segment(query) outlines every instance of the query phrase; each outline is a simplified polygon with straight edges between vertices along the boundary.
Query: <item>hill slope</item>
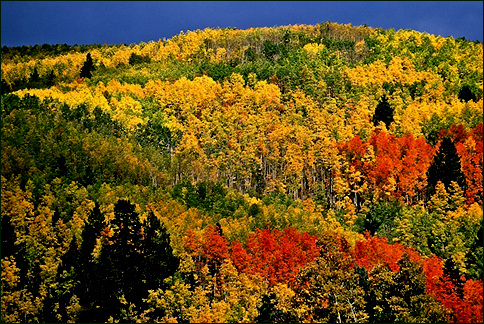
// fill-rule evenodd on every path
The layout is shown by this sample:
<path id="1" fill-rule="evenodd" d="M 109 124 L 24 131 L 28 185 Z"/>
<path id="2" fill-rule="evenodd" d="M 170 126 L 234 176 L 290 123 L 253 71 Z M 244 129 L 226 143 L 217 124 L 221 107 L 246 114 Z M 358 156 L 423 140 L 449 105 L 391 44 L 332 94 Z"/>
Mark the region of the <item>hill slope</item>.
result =
<path id="1" fill-rule="evenodd" d="M 410 31 L 385 30 L 329 23 L 244 30 L 212 29 L 182 33 L 168 40 L 132 45 L 43 46 L 2 48 L 2 168 L 2 320 L 9 322 L 28 321 L 139 321 L 335 321 L 339 320 L 381 322 L 482 321 L 482 284 L 483 46 L 479 43 Z"/>

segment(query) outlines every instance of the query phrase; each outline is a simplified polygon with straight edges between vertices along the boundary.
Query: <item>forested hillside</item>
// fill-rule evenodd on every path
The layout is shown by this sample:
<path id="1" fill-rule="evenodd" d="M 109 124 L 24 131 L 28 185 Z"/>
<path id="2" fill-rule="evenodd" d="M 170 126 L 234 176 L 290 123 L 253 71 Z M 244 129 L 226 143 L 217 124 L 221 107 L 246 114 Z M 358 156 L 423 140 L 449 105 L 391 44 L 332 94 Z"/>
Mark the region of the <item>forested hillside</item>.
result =
<path id="1" fill-rule="evenodd" d="M 483 44 L 462 39 L 445 38 L 409 30 L 386 30 L 330 23 L 251 29 L 211 29 L 183 32 L 169 40 L 128 45 L 44 45 L 1 48 L 1 322 L 458 322 L 483 322 Z"/>

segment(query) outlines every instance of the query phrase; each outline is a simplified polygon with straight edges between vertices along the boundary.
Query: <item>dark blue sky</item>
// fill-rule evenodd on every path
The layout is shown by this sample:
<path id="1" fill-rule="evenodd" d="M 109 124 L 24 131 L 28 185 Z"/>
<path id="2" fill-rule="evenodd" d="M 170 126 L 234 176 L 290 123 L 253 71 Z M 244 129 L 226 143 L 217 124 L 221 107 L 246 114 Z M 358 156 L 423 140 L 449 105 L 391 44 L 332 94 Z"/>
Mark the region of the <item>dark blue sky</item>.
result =
<path id="1" fill-rule="evenodd" d="M 477 1 L 231 1 L 1 1 L 1 45 L 12 46 L 43 44 L 131 44 L 172 37 L 181 31 L 221 27 L 236 27 L 243 30 L 252 27 L 269 27 L 293 24 L 314 24 L 328 21 L 340 23 L 350 23 L 356 26 L 364 24 L 377 28 L 411 29 L 443 36 L 464 37 L 470 40 L 483 40 L 483 1 Z"/>

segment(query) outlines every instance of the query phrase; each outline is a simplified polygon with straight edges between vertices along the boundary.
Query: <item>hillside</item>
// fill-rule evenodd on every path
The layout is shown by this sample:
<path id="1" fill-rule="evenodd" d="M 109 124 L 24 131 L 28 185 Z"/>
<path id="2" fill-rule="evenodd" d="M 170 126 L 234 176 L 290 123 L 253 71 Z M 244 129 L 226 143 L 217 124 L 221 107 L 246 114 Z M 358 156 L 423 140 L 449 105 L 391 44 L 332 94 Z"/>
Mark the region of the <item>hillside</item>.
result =
<path id="1" fill-rule="evenodd" d="M 462 39 L 445 38 L 409 30 L 386 30 L 330 23 L 250 29 L 210 29 L 182 32 L 169 40 L 129 45 L 45 45 L 1 48 L 1 65 L 1 210 L 2 322 L 305 322 L 482 322 L 483 118 L 483 44 Z"/>

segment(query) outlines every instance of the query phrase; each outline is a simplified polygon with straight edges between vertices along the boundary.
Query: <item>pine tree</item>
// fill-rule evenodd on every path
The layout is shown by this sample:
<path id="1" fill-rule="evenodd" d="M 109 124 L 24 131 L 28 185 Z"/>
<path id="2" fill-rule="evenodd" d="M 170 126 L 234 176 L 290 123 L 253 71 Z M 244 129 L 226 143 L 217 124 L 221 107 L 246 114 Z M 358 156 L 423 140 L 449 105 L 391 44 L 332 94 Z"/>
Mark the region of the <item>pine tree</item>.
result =
<path id="1" fill-rule="evenodd" d="M 55 82 L 54 79 L 55 81 L 55 75 L 53 70 L 52 69 L 46 79 L 45 84 L 47 87 L 51 87 L 54 86 Z"/>
<path id="2" fill-rule="evenodd" d="M 34 67 L 34 69 L 30 77 L 30 81 L 34 83 L 40 81 L 40 77 L 38 72 L 37 67 Z"/>
<path id="3" fill-rule="evenodd" d="M 465 85 L 460 89 L 458 96 L 459 99 L 463 101 L 467 102 L 471 100 L 476 101 L 476 97 L 472 91 L 471 90 L 469 86 Z"/>
<path id="4" fill-rule="evenodd" d="M 379 102 L 375 110 L 375 112 L 373 118 L 373 122 L 376 127 L 379 123 L 381 121 L 385 124 L 388 129 L 390 125 L 394 120 L 394 108 L 391 107 L 386 96 L 384 95 Z"/>
<path id="5" fill-rule="evenodd" d="M 135 205 L 126 200 L 119 200 L 114 207 L 115 218 L 111 223 L 110 233 L 102 247 L 98 262 L 94 266 L 93 277 L 90 281 L 91 285 L 88 294 L 92 302 L 89 306 L 91 314 L 85 314 L 82 321 L 105 321 L 111 316 L 118 316 L 125 306 L 120 301 L 123 297 L 127 302 L 140 307 L 143 299 L 148 297 L 148 290 L 155 290 L 162 288 L 163 280 L 174 274 L 178 267 L 179 261 L 173 254 L 168 233 L 162 224 L 154 215 L 150 214 L 145 222 L 141 222 L 138 214 L 135 210 Z"/>
<path id="6" fill-rule="evenodd" d="M 88 53 L 86 57 L 86 60 L 82 68 L 81 67 L 80 76 L 82 78 L 91 78 L 92 76 L 92 75 L 91 71 L 94 70 L 94 67 L 90 52 Z"/>
<path id="7" fill-rule="evenodd" d="M 446 136 L 442 140 L 438 151 L 428 171 L 428 184 L 431 195 L 432 194 L 436 185 L 439 180 L 444 184 L 448 189 L 452 181 L 456 181 L 461 188 L 464 188 L 465 183 L 465 179 L 461 169 L 460 159 L 457 153 L 456 147 L 450 137 Z"/>
<path id="8" fill-rule="evenodd" d="M 177 269 L 179 264 L 179 259 L 173 255 L 173 251 L 170 242 L 170 236 L 162 222 L 152 213 L 149 213 L 147 220 L 143 224 L 143 229 L 144 235 L 141 244 L 141 249 L 142 263 L 143 267 L 141 271 L 142 276 L 145 277 L 146 283 L 145 291 L 149 290 L 147 289 L 155 290 L 159 288 L 163 288 L 163 280 L 167 277 L 173 275 Z"/>

